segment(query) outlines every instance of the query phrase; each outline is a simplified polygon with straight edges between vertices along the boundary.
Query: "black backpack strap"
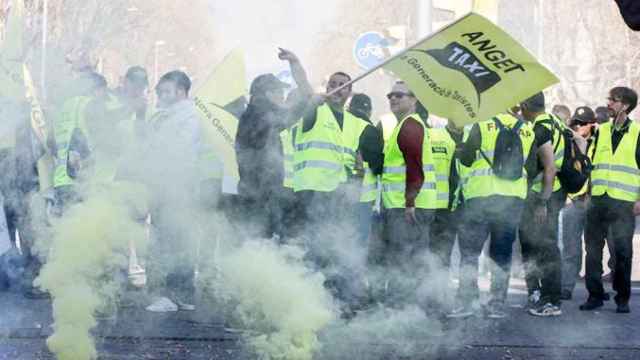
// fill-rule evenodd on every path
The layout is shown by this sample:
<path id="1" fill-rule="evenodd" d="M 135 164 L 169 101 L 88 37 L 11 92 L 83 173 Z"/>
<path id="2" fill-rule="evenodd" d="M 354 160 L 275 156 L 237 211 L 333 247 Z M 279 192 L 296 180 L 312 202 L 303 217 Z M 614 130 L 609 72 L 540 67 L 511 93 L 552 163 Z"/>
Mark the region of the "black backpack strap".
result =
<path id="1" fill-rule="evenodd" d="M 524 121 L 523 121 L 520 119 L 518 119 L 516 123 L 512 129 L 512 131 L 518 134 L 520 129 L 524 126 Z"/>
<path id="2" fill-rule="evenodd" d="M 299 126 L 295 125 L 291 128 L 291 136 L 292 146 L 295 150 L 296 141 L 297 131 L 298 127 Z"/>
<path id="3" fill-rule="evenodd" d="M 493 167 L 493 165 L 491 161 L 481 149 L 479 149 L 479 151 L 481 155 L 487 162 L 490 166 L 491 167 Z"/>

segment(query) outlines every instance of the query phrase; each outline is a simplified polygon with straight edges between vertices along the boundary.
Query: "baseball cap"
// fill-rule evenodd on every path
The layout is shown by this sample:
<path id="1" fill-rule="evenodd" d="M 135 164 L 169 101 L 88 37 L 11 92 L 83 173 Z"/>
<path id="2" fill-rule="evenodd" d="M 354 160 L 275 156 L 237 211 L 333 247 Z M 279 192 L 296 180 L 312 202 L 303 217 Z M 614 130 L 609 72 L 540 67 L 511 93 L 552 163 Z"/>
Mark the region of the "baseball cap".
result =
<path id="1" fill-rule="evenodd" d="M 288 84 L 278 79 L 275 75 L 269 73 L 260 75 L 253 80 L 250 87 L 250 94 L 252 95 L 263 94 L 267 91 L 272 90 L 289 88 Z"/>
<path id="2" fill-rule="evenodd" d="M 574 124 L 578 123 L 579 124 L 596 123 L 595 114 L 591 108 L 587 106 L 581 106 L 576 109 L 571 119 L 571 123 Z"/>
<path id="3" fill-rule="evenodd" d="M 360 94 L 354 94 L 349 105 L 349 111 L 360 117 L 366 117 L 368 120 L 368 114 L 370 114 L 372 109 L 372 103 L 370 97 L 365 94 Z"/>
<path id="4" fill-rule="evenodd" d="M 145 69 L 140 66 L 133 66 L 128 69 L 126 73 L 125 78 L 131 81 L 136 84 L 145 85 L 145 86 L 149 84 L 147 73 Z"/>

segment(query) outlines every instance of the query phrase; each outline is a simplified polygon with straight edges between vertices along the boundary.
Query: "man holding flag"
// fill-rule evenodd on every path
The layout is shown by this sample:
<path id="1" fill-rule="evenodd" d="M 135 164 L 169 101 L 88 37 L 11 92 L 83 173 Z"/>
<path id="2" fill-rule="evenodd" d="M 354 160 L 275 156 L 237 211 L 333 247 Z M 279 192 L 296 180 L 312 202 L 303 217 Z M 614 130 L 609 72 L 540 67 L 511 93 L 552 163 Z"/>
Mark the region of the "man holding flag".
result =
<path id="1" fill-rule="evenodd" d="M 413 293 L 419 284 L 407 283 L 405 279 L 416 278 L 410 274 L 425 273 L 419 270 L 424 268 L 422 261 L 429 242 L 430 226 L 433 220 L 437 194 L 436 185 L 436 177 L 431 148 L 424 123 L 416 112 L 416 97 L 404 82 L 396 82 L 388 96 L 391 111 L 399 120 L 384 150 L 384 167 L 382 177 L 382 199 L 384 207 L 383 219 L 384 223 L 383 237 L 386 248 L 384 252 L 385 262 L 394 277 L 390 283 L 391 290 L 388 296 L 391 305 L 397 305 L 415 298 Z"/>

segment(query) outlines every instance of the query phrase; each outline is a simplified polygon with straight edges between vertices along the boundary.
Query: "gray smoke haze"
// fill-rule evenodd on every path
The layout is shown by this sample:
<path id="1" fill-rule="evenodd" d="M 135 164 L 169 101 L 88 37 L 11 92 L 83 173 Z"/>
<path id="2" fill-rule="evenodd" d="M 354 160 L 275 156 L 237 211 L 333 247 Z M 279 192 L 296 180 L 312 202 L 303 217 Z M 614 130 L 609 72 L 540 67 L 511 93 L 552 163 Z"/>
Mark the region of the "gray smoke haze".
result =
<path id="1" fill-rule="evenodd" d="M 230 2 L 211 1 L 210 5 L 215 21 L 212 25 L 216 33 L 223 34 L 220 38 L 222 53 L 226 53 L 234 48 L 239 47 L 245 50 L 249 78 L 268 72 L 276 73 L 289 68 L 276 58 L 277 47 L 292 49 L 300 56 L 303 62 L 307 62 L 310 53 L 323 30 L 332 27 L 332 20 L 336 17 L 335 10 L 340 1 L 336 0 L 318 1 L 308 1 L 282 0 L 267 2 L 260 2 L 249 0 L 241 0 Z M 319 77 L 326 74 L 314 74 Z"/>
<path id="2" fill-rule="evenodd" d="M 203 199 L 199 181 L 202 177 L 189 154 L 184 153 L 186 144 L 169 130 L 150 144 L 147 139 L 135 140 L 103 155 L 121 160 L 131 176 L 125 180 L 145 183 L 152 191 L 125 189 L 92 175 L 86 175 L 83 181 L 90 185 L 78 188 L 83 202 L 71 206 L 60 219 L 47 218 L 43 197 L 37 195 L 32 204 L 37 230 L 37 247 L 45 265 L 37 284 L 50 291 L 53 297 L 55 334 L 49 339 L 50 348 L 62 359 L 82 360 L 96 357 L 94 342 L 89 332 L 96 324 L 95 311 L 108 311 L 109 304 L 121 293 L 122 280 L 114 279 L 115 274 L 127 270 L 130 243 L 135 244 L 149 276 L 149 295 L 171 293 L 171 289 L 159 279 L 168 271 L 197 269 L 196 305 L 213 313 L 222 312 L 224 319 L 242 330 L 247 344 L 259 359 L 336 359 L 371 360 L 418 356 L 428 357 L 443 347 L 454 348 L 463 342 L 460 328 L 447 329 L 430 307 L 449 307 L 454 300 L 447 269 L 432 265 L 428 273 L 422 269 L 399 280 L 403 286 L 416 286 L 418 296 L 404 308 L 396 309 L 377 304 L 349 321 L 340 318 L 341 301 L 323 285 L 328 278 L 348 282 L 352 291 L 379 296 L 388 287 L 389 275 L 386 269 L 366 265 L 369 247 L 356 241 L 351 209 L 342 209 L 345 221 L 323 228 L 310 228 L 286 245 L 248 235 L 247 228 L 254 225 L 257 220 L 227 213 L 208 204 L 213 199 Z M 271 2 L 238 0 L 231 2 L 211 1 L 212 27 L 219 35 L 216 51 L 223 54 L 236 47 L 245 48 L 249 78 L 261 73 L 288 69 L 276 56 L 278 46 L 293 49 L 307 65 L 317 39 L 324 29 L 333 27 L 339 0 L 315 1 L 282 0 Z M 0 104 L 0 136 L 12 132 L 25 117 L 9 111 L 10 107 Z M 310 246 L 322 247 L 331 265 L 320 270 L 304 257 Z M 580 329 L 568 328 L 558 338 L 559 345 L 574 346 L 585 342 Z M 49 92 L 66 100 L 79 90 L 72 86 L 63 87 L 67 77 L 52 85 Z M 94 134 L 93 141 L 112 144 L 118 137 L 107 131 Z M 158 232 L 170 232 L 169 240 L 158 247 Z M 49 69 L 49 73 L 67 73 L 55 67 L 65 62 L 58 58 Z M 61 104 L 53 104 L 49 119 L 56 121 Z M 315 80 L 326 76 L 307 69 Z M 423 254 L 425 263 L 434 264 L 429 254 Z M 309 234 L 322 241 L 310 244 Z M 386 103 L 373 105 L 386 112 Z M 151 212 L 151 228 L 144 222 Z M 523 40 L 529 44 L 536 43 L 534 38 Z M 352 277 L 339 279 L 344 273 Z M 148 112 L 155 111 L 150 103 Z"/>

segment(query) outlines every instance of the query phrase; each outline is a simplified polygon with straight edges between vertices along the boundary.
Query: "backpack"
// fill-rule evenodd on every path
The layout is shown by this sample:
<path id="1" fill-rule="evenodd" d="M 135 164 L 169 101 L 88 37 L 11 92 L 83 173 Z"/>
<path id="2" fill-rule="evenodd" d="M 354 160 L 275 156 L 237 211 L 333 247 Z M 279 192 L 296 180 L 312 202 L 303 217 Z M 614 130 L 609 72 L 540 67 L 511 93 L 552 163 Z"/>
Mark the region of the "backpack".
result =
<path id="1" fill-rule="evenodd" d="M 568 193 L 575 193 L 580 191 L 588 180 L 593 167 L 590 158 L 580 150 L 574 139 L 574 134 L 570 129 L 562 126 L 556 121 L 550 119 L 541 121 L 541 123 L 546 123 L 551 125 L 554 132 L 558 131 L 564 140 L 565 146 L 562 165 L 556 175 L 563 189 Z M 560 137 L 554 147 L 554 154 L 556 153 L 560 144 Z"/>
<path id="2" fill-rule="evenodd" d="M 514 181 L 522 178 L 524 166 L 523 147 L 519 132 L 524 124 L 523 120 L 518 120 L 512 128 L 506 128 L 496 116 L 492 119 L 496 125 L 498 132 L 494 153 L 493 162 L 489 160 L 485 153 L 481 149 L 480 153 L 484 159 L 488 162 L 491 167 L 494 174 L 499 178 L 506 180 Z"/>
<path id="3" fill-rule="evenodd" d="M 580 191 L 589 178 L 593 167 L 590 158 L 585 154 L 583 154 L 574 140 L 574 134 L 569 128 L 561 129 L 561 133 L 564 139 L 565 145 L 563 162 L 561 167 L 558 171 L 557 176 L 562 187 L 567 193 L 576 193 Z M 559 140 L 554 150 L 554 155 L 560 142 Z"/>

